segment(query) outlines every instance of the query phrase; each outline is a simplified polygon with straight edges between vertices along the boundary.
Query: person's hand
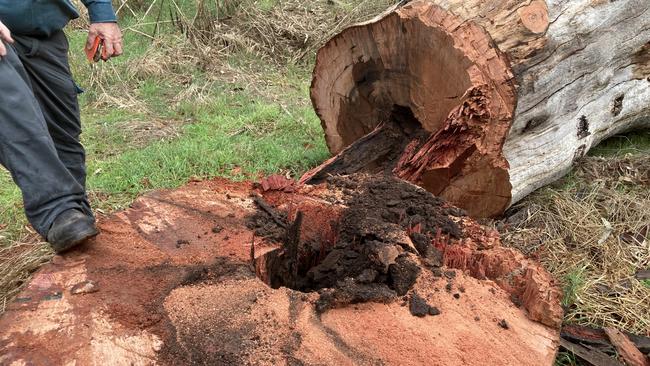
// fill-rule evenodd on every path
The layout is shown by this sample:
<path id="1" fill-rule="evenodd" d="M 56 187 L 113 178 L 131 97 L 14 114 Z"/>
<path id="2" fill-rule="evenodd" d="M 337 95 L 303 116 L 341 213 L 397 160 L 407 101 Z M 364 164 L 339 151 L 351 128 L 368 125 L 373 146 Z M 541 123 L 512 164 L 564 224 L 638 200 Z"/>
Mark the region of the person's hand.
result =
<path id="1" fill-rule="evenodd" d="M 6 48 L 5 43 L 13 43 L 14 41 L 11 36 L 9 29 L 1 22 L 0 23 L 0 57 L 2 57 L 6 56 L 7 52 Z"/>
<path id="2" fill-rule="evenodd" d="M 86 46 L 86 49 L 91 49 L 97 37 L 101 38 L 103 41 L 104 53 L 102 53 L 102 58 L 105 62 L 112 57 L 120 56 L 123 52 L 122 45 L 122 33 L 117 23 L 94 23 L 90 25 Z"/>

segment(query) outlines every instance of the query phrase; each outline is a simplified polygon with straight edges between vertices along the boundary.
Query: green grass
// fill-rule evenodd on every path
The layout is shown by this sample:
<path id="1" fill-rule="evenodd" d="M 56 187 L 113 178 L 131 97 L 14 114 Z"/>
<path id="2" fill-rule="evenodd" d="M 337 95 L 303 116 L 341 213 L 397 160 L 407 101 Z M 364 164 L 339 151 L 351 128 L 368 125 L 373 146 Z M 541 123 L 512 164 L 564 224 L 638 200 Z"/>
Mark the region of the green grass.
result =
<path id="1" fill-rule="evenodd" d="M 646 131 L 636 131 L 621 135 L 614 136 L 604 141 L 589 152 L 589 155 L 594 156 L 618 156 L 630 153 L 635 154 L 650 154 L 650 131 L 644 130 Z"/>
<path id="2" fill-rule="evenodd" d="M 566 274 L 563 280 L 563 298 L 561 303 L 564 307 L 568 307 L 574 304 L 577 299 L 580 292 L 585 282 L 583 275 L 585 268 L 579 267 L 581 268 L 574 268 L 573 270 Z"/>
<path id="3" fill-rule="evenodd" d="M 555 361 L 555 366 L 578 366 L 582 365 L 577 357 L 573 353 L 565 351 L 562 351 L 558 353 L 558 354 Z"/>
<path id="4" fill-rule="evenodd" d="M 252 101 L 241 95 L 216 97 L 211 105 L 192 110 L 196 122 L 184 127 L 181 137 L 171 141 L 155 142 L 142 149 L 127 151 L 113 159 L 89 162 L 89 170 L 101 172 L 88 177 L 90 190 L 111 194 L 124 193 L 135 195 L 147 189 L 175 187 L 185 182 L 191 177 L 208 178 L 218 176 L 232 176 L 228 173 L 237 166 L 250 176 L 260 173 L 269 173 L 287 169 L 296 175 L 326 157 L 326 149 L 320 138 L 321 133 L 319 125 L 312 111 L 306 108 L 295 111 L 305 122 L 296 121 L 278 106 L 259 101 Z"/>
<path id="5" fill-rule="evenodd" d="M 8 172 L 0 169 L 0 244 L 10 242 L 17 239 L 19 235 L 23 230 L 23 227 L 26 223 L 23 212 L 22 197 L 19 189 L 14 184 Z"/>

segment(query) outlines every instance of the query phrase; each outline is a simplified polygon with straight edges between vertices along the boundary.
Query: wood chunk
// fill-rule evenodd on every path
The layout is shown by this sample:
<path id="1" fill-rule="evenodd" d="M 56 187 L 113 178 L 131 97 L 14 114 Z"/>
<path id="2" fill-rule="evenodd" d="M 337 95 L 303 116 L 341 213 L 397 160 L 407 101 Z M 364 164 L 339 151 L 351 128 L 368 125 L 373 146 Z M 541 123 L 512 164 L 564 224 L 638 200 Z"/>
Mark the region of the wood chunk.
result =
<path id="1" fill-rule="evenodd" d="M 277 175 L 272 175 L 265 178 L 260 181 L 260 184 L 263 192 L 272 191 L 283 191 L 288 193 L 296 191 L 296 182 L 293 180 L 285 177 L 281 175 Z"/>
<path id="2" fill-rule="evenodd" d="M 257 273 L 256 263 L 255 258 L 255 234 L 253 234 L 251 242 L 250 253 L 250 265 L 253 272 Z"/>
<path id="3" fill-rule="evenodd" d="M 568 341 L 567 339 L 561 338 L 560 343 L 561 347 L 571 352 L 580 358 L 588 362 L 594 366 L 624 366 L 623 364 L 616 360 L 610 357 L 606 354 L 596 349 L 592 349 L 582 345 Z"/>
<path id="4" fill-rule="evenodd" d="M 562 327 L 561 333 L 561 337 L 575 343 L 585 344 L 590 346 L 610 355 L 612 355 L 616 352 L 613 346 L 609 341 L 608 337 L 602 329 L 597 329 L 573 325 L 566 325 Z"/>
<path id="5" fill-rule="evenodd" d="M 346 147 L 343 151 L 303 176 L 300 181 L 301 184 L 315 184 L 322 183 L 329 175 L 347 175 L 360 172 L 368 172 L 373 173 L 385 171 L 390 172 L 396 160 L 410 141 L 408 132 L 392 121 L 378 125 L 373 131 Z"/>
<path id="6" fill-rule="evenodd" d="M 605 332 L 608 336 L 611 342 L 615 347 L 618 353 L 628 366 L 650 366 L 650 362 L 646 356 L 642 354 L 639 350 L 629 338 L 619 330 L 612 328 L 604 328 Z"/>
<path id="7" fill-rule="evenodd" d="M 636 272 L 635 277 L 637 279 L 641 281 L 642 280 L 650 280 L 650 270 L 640 270 Z"/>
<path id="8" fill-rule="evenodd" d="M 97 283 L 94 281 L 90 280 L 86 280 L 79 283 L 78 283 L 72 287 L 70 291 L 72 295 L 83 294 L 88 294 L 93 293 L 99 291 L 99 287 Z"/>
<path id="9" fill-rule="evenodd" d="M 562 327 L 561 333 L 561 337 L 570 341 L 586 344 L 599 349 L 607 353 L 615 354 L 615 350 L 604 330 L 582 326 L 574 325 L 566 325 Z M 646 337 L 625 332 L 624 332 L 627 336 L 643 354 L 650 354 L 650 337 Z"/>
<path id="10" fill-rule="evenodd" d="M 291 282 L 295 284 L 298 279 L 298 271 L 299 261 L 298 257 L 300 246 L 301 230 L 304 216 L 302 211 L 298 211 L 294 222 L 287 228 L 287 238 L 284 246 L 285 250 L 285 254 L 290 259 L 288 263 L 289 265 L 289 274 L 292 278 Z"/>
<path id="11" fill-rule="evenodd" d="M 629 333 L 625 332 L 625 333 L 641 352 L 647 355 L 650 355 L 650 337 L 642 336 Z"/>

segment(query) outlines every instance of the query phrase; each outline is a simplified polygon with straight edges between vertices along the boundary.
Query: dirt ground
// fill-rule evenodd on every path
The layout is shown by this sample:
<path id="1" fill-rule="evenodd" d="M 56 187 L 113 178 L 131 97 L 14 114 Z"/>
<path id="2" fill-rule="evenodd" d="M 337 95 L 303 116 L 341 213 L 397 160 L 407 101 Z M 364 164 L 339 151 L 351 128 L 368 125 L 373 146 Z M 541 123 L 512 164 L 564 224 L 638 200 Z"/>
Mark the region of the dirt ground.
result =
<path id="1" fill-rule="evenodd" d="M 192 183 L 178 190 L 157 192 L 138 199 L 129 210 L 100 219 L 102 234 L 86 248 L 56 259 L 41 269 L 0 319 L 0 364 L 100 364 L 291 365 L 370 365 L 393 364 L 486 365 L 551 365 L 557 351 L 560 319 L 559 292 L 547 272 L 512 249 L 500 248 L 497 232 L 480 226 L 416 188 L 400 190 L 400 199 L 369 200 L 386 191 L 381 180 L 348 187 L 338 182 L 293 191 L 263 191 L 248 183 L 238 184 L 221 180 Z M 299 211 L 303 221 L 297 237 L 300 258 L 316 262 L 300 261 L 310 281 L 297 287 L 303 291 L 269 285 L 268 254 L 287 244 L 257 236 L 249 226 L 253 216 L 261 210 L 250 193 L 257 195 L 284 216 L 287 224 L 295 224 Z M 359 274 L 329 257 L 338 251 L 350 257 L 350 250 L 363 258 L 366 267 Z M 415 280 L 402 287 L 394 281 L 401 266 L 402 257 L 419 269 Z M 359 297 L 359 289 L 371 285 L 391 295 L 381 300 Z M 439 216 L 422 216 L 423 203 L 437 205 Z M 384 217 L 377 205 L 409 212 Z M 427 261 L 426 252 L 439 253 L 440 264 Z M 431 247 L 409 240 L 420 236 L 430 239 Z M 319 260 L 304 249 L 319 244 Z M 325 265 L 336 262 L 340 275 L 333 275 Z M 362 232 L 368 231 L 356 239 L 345 235 Z M 335 301 L 319 307 L 328 296 Z M 375 220 L 386 229 L 370 225 Z M 384 250 L 364 251 L 381 246 Z"/>

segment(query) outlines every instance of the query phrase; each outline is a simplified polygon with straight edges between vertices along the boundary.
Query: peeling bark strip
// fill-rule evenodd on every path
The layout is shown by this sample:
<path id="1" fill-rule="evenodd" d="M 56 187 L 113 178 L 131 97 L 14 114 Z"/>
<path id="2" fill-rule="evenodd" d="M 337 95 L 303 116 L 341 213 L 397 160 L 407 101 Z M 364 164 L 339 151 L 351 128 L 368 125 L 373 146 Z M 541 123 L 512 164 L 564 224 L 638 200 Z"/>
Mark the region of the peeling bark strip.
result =
<path id="1" fill-rule="evenodd" d="M 596 366 L 624 366 L 623 364 L 614 359 L 610 357 L 606 354 L 600 351 L 595 349 L 591 349 L 580 344 L 573 343 L 565 339 L 561 339 L 560 342 L 561 347 L 582 359 L 586 361 L 590 364 Z"/>
<path id="2" fill-rule="evenodd" d="M 628 366 L 650 366 L 650 360 L 644 355 L 640 351 L 628 337 L 620 331 L 613 328 L 604 328 L 605 331 L 620 356 Z"/>
<path id="3" fill-rule="evenodd" d="M 561 337 L 572 342 L 584 344 L 592 348 L 596 348 L 608 354 L 615 354 L 616 351 L 609 338 L 609 337 L 603 329 L 599 329 L 582 326 L 572 325 L 566 325 L 562 327 Z M 650 338 L 625 332 L 625 336 L 629 338 L 640 351 L 645 354 L 650 354 Z"/>
<path id="4" fill-rule="evenodd" d="M 391 9 L 373 21 L 353 26 L 334 37 L 318 52 L 311 91 L 312 102 L 321 120 L 330 151 L 336 155 L 352 145 L 346 155 L 354 161 L 353 151 L 368 151 L 360 144 L 379 139 L 360 139 L 381 124 L 395 122 L 393 112 L 396 108 L 407 109 L 430 137 L 414 138 L 403 149 L 395 174 L 447 199 L 475 216 L 497 216 L 512 202 L 516 202 L 534 190 L 559 178 L 569 170 L 576 156 L 581 156 L 604 138 L 633 129 L 650 127 L 650 4 L 647 0 L 605 1 L 583 0 L 417 0 Z M 346 171 L 339 156 L 318 169 L 327 174 Z M 466 104 L 480 92 L 482 99 L 472 112 Z M 371 159 L 376 172 L 379 159 Z M 328 166 L 337 161 L 338 167 Z"/>

